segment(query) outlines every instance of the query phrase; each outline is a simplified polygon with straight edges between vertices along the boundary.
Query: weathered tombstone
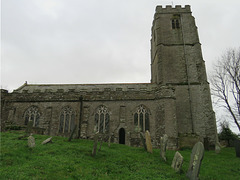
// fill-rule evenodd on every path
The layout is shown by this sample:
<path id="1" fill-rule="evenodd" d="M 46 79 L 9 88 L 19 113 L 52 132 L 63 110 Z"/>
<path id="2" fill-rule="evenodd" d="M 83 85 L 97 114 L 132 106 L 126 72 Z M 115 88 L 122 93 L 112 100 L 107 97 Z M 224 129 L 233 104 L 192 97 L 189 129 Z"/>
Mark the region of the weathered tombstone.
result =
<path id="1" fill-rule="evenodd" d="M 197 180 L 199 179 L 198 175 L 199 176 L 200 169 L 202 160 L 204 155 L 204 147 L 203 143 L 199 142 L 195 144 L 192 150 L 191 157 L 191 159 L 189 165 L 188 171 L 186 175 L 190 180 Z"/>
<path id="2" fill-rule="evenodd" d="M 94 136 L 94 144 L 92 152 L 92 156 L 94 157 L 95 156 L 97 151 L 98 137 L 99 136 L 97 132 Z"/>
<path id="3" fill-rule="evenodd" d="M 48 143 L 52 143 L 52 137 L 51 137 L 49 138 L 48 138 L 41 143 L 42 145 L 43 143 L 43 145 Z"/>
<path id="4" fill-rule="evenodd" d="M 142 143 L 145 150 L 147 150 L 146 144 L 144 136 L 142 132 L 140 132 L 140 138 Z"/>
<path id="5" fill-rule="evenodd" d="M 72 131 L 70 136 L 68 140 L 70 142 L 72 139 L 77 127 L 75 124 L 74 127 L 73 131 Z"/>
<path id="6" fill-rule="evenodd" d="M 219 154 L 221 150 L 221 146 L 219 142 L 218 141 L 215 145 L 215 151 L 218 155 Z"/>
<path id="7" fill-rule="evenodd" d="M 171 167 L 177 172 L 180 172 L 181 170 L 181 169 L 183 162 L 183 156 L 177 151 L 175 154 L 175 155 L 173 159 Z"/>
<path id="8" fill-rule="evenodd" d="M 146 143 L 147 151 L 151 153 L 152 153 L 152 148 L 151 137 L 149 132 L 148 129 L 145 133 Z"/>
<path id="9" fill-rule="evenodd" d="M 234 143 L 236 153 L 236 157 L 240 157 L 240 140 L 235 140 Z"/>
<path id="10" fill-rule="evenodd" d="M 168 139 L 168 137 L 165 133 L 164 136 L 160 138 L 160 147 L 161 151 L 160 149 L 160 154 L 164 161 L 166 161 L 166 151 Z"/>
<path id="11" fill-rule="evenodd" d="M 100 145 L 98 151 L 101 151 L 102 144 L 103 140 L 103 137 L 101 137 L 100 141 Z"/>
<path id="12" fill-rule="evenodd" d="M 33 148 L 35 147 L 35 139 L 32 135 L 32 133 L 28 138 L 28 147 Z"/>

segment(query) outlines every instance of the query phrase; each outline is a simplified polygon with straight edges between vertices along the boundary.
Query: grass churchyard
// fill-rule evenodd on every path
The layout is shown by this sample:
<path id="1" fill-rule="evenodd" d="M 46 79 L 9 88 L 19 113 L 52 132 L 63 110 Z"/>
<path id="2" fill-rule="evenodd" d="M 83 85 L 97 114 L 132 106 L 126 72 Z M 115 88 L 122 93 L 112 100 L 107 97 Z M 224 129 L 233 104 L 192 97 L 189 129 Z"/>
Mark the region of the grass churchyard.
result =
<path id="1" fill-rule="evenodd" d="M 97 151 L 95 156 L 91 156 L 94 142 L 90 140 L 73 139 L 69 143 L 68 138 L 60 137 L 52 137 L 52 143 L 42 144 L 49 136 L 39 135 L 32 135 L 35 139 L 35 147 L 28 148 L 28 138 L 17 139 L 23 134 L 19 131 L 1 132 L 1 148 L 0 171 L 0 179 L 187 179 L 186 174 L 188 170 L 192 149 L 187 149 L 179 151 L 183 157 L 183 164 L 180 172 L 176 172 L 171 166 L 176 151 L 166 150 L 166 162 L 160 157 L 160 149 L 153 149 L 153 153 L 149 153 L 143 148 L 136 148 L 123 145 L 115 144 L 102 143 L 101 150 Z M 216 154 L 215 151 L 205 151 L 200 170 L 199 177 L 201 180 L 206 179 L 240 179 L 240 158 L 236 157 L 234 148 L 223 148 L 219 154 Z M 97 149 L 100 145 L 99 141 Z"/>

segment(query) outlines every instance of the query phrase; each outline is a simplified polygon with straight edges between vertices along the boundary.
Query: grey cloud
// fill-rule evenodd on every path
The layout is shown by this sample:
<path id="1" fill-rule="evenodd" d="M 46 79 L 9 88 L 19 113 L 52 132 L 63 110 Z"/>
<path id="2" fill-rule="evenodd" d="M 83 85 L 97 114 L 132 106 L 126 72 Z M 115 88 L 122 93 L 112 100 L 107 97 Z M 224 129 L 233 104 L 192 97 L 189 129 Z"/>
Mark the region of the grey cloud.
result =
<path id="1" fill-rule="evenodd" d="M 113 0 L 40 0 L 2 0 L 2 80 L 1 78 L 2 87 L 6 87 L 11 90 L 17 88 L 27 80 L 31 83 L 91 83 L 114 82 L 150 82 L 150 47 L 151 29 L 152 21 L 156 5 L 162 3 L 163 6 L 172 2 L 167 0 L 165 1 L 133 0 L 129 1 L 125 0 L 121 1 Z M 181 1 L 174 1 L 175 4 L 190 4 L 198 26 L 200 39 L 202 45 L 204 58 L 208 69 L 211 69 L 211 64 L 222 50 L 230 46 L 239 46 L 239 42 L 240 36 L 238 32 L 239 22 L 238 24 L 239 11 L 237 7 L 240 5 L 239 0 L 230 0 L 226 5 L 226 2 L 214 0 L 210 1 L 199 1 L 183 0 Z"/>

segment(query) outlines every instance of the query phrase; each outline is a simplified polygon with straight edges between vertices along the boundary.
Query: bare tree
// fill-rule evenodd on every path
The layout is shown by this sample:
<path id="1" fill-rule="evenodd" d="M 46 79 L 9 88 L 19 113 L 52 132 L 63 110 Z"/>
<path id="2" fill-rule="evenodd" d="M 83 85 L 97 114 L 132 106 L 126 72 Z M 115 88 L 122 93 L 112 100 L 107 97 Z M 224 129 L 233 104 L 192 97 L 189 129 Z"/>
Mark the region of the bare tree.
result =
<path id="1" fill-rule="evenodd" d="M 238 50 L 234 49 L 230 49 L 225 52 L 217 62 L 214 69 L 213 73 L 211 77 L 211 89 L 212 93 L 217 100 L 217 105 L 226 109 L 227 109 L 228 114 L 229 112 L 240 132 L 240 47 Z"/>

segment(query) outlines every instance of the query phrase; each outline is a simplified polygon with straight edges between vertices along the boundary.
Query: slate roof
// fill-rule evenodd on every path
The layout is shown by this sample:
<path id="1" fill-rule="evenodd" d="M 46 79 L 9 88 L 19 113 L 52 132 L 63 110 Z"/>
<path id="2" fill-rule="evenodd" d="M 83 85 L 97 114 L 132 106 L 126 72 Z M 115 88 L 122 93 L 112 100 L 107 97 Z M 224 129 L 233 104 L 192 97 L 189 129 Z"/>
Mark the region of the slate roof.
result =
<path id="1" fill-rule="evenodd" d="M 156 84 L 148 83 L 120 83 L 92 84 L 32 84 L 24 83 L 22 86 L 15 90 L 14 91 L 14 92 L 21 93 L 26 92 L 30 93 L 37 92 L 79 92 L 88 91 L 86 92 L 93 91 L 151 91 L 156 89 L 157 85 Z"/>

